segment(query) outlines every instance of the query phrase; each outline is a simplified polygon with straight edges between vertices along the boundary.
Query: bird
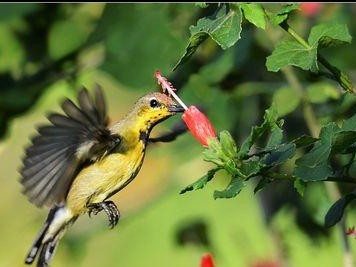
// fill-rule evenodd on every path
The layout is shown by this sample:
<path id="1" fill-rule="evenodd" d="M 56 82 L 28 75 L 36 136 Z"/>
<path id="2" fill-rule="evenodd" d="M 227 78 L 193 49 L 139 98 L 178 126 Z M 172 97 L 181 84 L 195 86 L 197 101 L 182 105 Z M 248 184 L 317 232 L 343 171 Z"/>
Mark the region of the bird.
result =
<path id="1" fill-rule="evenodd" d="M 150 132 L 155 125 L 184 110 L 181 106 L 177 104 L 166 94 L 157 92 L 149 93 L 138 99 L 131 110 L 119 121 L 110 127 L 104 95 L 100 86 L 95 85 L 93 98 L 84 86 L 77 95 L 77 105 L 67 97 L 61 104 L 62 113 L 52 113 L 47 116 L 49 123 L 37 127 L 37 134 L 32 138 L 30 146 L 26 148 L 20 171 L 21 178 L 22 192 L 30 202 L 38 207 L 46 207 L 50 209 L 44 224 L 29 250 L 25 260 L 25 264 L 32 264 L 38 255 L 37 266 L 42 267 L 49 265 L 59 242 L 70 225 L 74 223 L 79 216 L 88 213 L 89 217 L 103 211 L 107 214 L 110 228 L 116 226 L 120 217 L 120 213 L 115 203 L 108 199 L 125 187 L 137 176 L 143 163 L 147 145 L 151 142 L 167 142 L 175 139 L 177 135 L 182 133 L 185 129 L 178 124 L 176 133 L 172 131 L 161 138 L 150 139 Z"/>

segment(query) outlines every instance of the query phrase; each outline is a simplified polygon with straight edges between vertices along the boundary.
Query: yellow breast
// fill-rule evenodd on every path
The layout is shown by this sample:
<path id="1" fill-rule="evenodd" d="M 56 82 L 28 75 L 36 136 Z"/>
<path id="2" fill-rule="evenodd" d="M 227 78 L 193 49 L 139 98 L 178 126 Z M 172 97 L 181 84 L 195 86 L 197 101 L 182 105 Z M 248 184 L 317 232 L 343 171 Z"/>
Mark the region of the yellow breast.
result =
<path id="1" fill-rule="evenodd" d="M 115 153 L 108 155 L 101 160 L 83 169 L 74 180 L 67 197 L 66 204 L 68 208 L 72 210 L 73 214 L 80 214 L 87 211 L 87 204 L 92 203 L 98 203 L 104 201 L 106 198 L 125 186 L 135 177 L 140 169 L 144 157 L 145 147 L 142 142 L 138 142 L 135 146 L 123 153 Z"/>

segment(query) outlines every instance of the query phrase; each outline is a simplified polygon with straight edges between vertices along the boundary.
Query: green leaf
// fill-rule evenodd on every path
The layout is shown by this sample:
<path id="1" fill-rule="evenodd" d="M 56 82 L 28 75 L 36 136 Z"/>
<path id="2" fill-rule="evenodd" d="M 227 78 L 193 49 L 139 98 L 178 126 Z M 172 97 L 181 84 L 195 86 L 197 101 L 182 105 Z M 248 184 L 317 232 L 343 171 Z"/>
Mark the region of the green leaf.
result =
<path id="1" fill-rule="evenodd" d="M 294 111 L 298 106 L 301 100 L 301 94 L 294 89 L 289 87 L 284 87 L 279 89 L 274 93 L 273 97 L 273 101 L 275 105 L 280 118 Z"/>
<path id="2" fill-rule="evenodd" d="M 237 156 L 241 159 L 243 158 L 249 153 L 250 149 L 257 139 L 262 136 L 265 132 L 269 131 L 273 131 L 278 126 L 277 124 L 278 114 L 274 105 L 273 104 L 270 108 L 265 111 L 263 123 L 259 126 L 254 126 L 251 131 L 249 135 L 241 146 L 240 151 L 239 151 Z"/>
<path id="3" fill-rule="evenodd" d="M 332 205 L 326 214 L 324 224 L 325 222 L 325 227 L 329 227 L 333 226 L 338 222 L 340 221 L 343 215 L 345 209 L 348 204 L 356 198 L 356 193 L 354 192 L 348 194 L 341 198 Z"/>
<path id="4" fill-rule="evenodd" d="M 267 166 L 270 167 L 278 165 L 283 163 L 293 156 L 295 154 L 296 148 L 295 144 L 291 143 L 287 144 L 284 144 L 269 153 L 262 158 L 262 163 Z"/>
<path id="5" fill-rule="evenodd" d="M 189 191 L 200 189 L 204 188 L 207 183 L 213 178 L 216 173 L 216 172 L 220 170 L 220 168 L 216 168 L 209 170 L 205 175 L 195 182 L 189 185 L 180 191 L 180 194 L 183 194 Z"/>
<path id="6" fill-rule="evenodd" d="M 307 49 L 302 45 L 295 41 L 283 41 L 279 43 L 270 56 L 267 57 L 266 64 L 268 71 L 278 72 L 280 68 L 290 65 L 296 66 L 306 70 L 314 69 L 316 64 L 317 56 L 317 49 L 315 48 Z"/>
<path id="7" fill-rule="evenodd" d="M 206 17 L 199 19 L 196 26 L 190 26 L 191 37 L 183 55 L 173 69 L 174 70 L 179 66 L 186 62 L 194 53 L 201 43 L 209 37 L 213 39 L 222 49 L 226 49 L 234 45 L 240 38 L 242 17 L 240 9 L 235 10 L 231 9 L 227 12 L 225 4 L 220 9 L 216 16 L 212 18 Z"/>
<path id="8" fill-rule="evenodd" d="M 303 197 L 307 184 L 306 182 L 302 181 L 303 180 L 296 178 L 298 179 L 295 179 L 294 183 L 294 187 L 299 194 L 299 195 Z"/>
<path id="9" fill-rule="evenodd" d="M 347 43 L 351 43 L 352 38 L 348 30 L 347 25 L 343 24 L 335 23 L 324 23 L 326 24 L 321 24 L 314 26 L 311 30 L 308 40 L 309 45 L 313 47 L 317 47 L 321 48 L 342 45 Z"/>
<path id="10" fill-rule="evenodd" d="M 284 5 L 280 11 L 274 13 L 267 11 L 266 12 L 271 23 L 275 26 L 279 25 L 280 24 L 284 21 L 287 20 L 290 13 L 295 10 L 300 9 L 300 8 L 299 4 L 286 4 L 288 5 Z"/>
<path id="11" fill-rule="evenodd" d="M 260 28 L 265 29 L 266 27 L 265 13 L 261 5 L 262 4 L 254 3 L 245 3 L 243 4 L 239 4 L 243 12 L 245 18 L 250 22 L 256 26 Z"/>
<path id="12" fill-rule="evenodd" d="M 207 34 L 204 32 L 200 33 L 198 33 L 194 35 L 189 38 L 189 42 L 186 48 L 185 47 L 185 52 L 184 54 L 179 60 L 176 64 L 173 69 L 173 71 L 177 69 L 179 66 L 183 64 L 190 59 L 190 58 L 195 52 L 201 43 L 202 43 L 208 38 L 208 34 Z"/>
<path id="13" fill-rule="evenodd" d="M 282 143 L 283 135 L 283 130 L 279 128 L 275 128 L 272 132 L 270 137 L 264 150 L 269 150 L 274 149 Z"/>
<path id="14" fill-rule="evenodd" d="M 317 82 L 319 83 L 314 83 L 310 85 L 306 88 L 307 98 L 309 102 L 317 104 L 324 103 L 331 99 L 335 100 L 340 98 L 340 94 L 338 90 L 333 86 L 327 83 L 321 82 Z"/>
<path id="15" fill-rule="evenodd" d="M 277 71 L 284 66 L 291 65 L 299 67 L 305 70 L 309 70 L 313 72 L 318 72 L 318 61 L 317 63 L 318 48 L 334 46 L 352 42 L 351 41 L 351 37 L 347 29 L 346 25 L 332 23 L 334 24 L 323 24 L 313 27 L 308 39 L 309 47 L 304 46 L 296 41 L 284 41 L 277 45 L 271 56 L 267 57 L 266 67 L 270 71 Z M 344 79 L 347 83 L 348 76 L 334 67 L 339 73 L 338 79 Z"/>
<path id="16" fill-rule="evenodd" d="M 214 193 L 214 199 L 221 198 L 232 198 L 238 195 L 241 191 L 244 186 L 244 183 L 242 179 L 237 177 L 232 177 L 232 178 L 229 184 L 225 190 L 219 191 L 216 190 Z"/>
<path id="17" fill-rule="evenodd" d="M 234 158 L 236 158 L 237 151 L 237 147 L 236 144 L 231 135 L 228 131 L 224 130 L 226 131 L 221 131 L 219 135 L 220 139 L 220 141 L 223 153 L 227 156 L 233 159 Z"/>
<path id="18" fill-rule="evenodd" d="M 356 141 L 356 115 L 355 115 L 350 118 L 344 121 L 342 126 L 338 132 L 334 135 L 332 147 L 332 153 L 339 153 L 351 147 Z"/>
<path id="19" fill-rule="evenodd" d="M 335 123 L 330 123 L 322 128 L 320 135 L 320 140 L 316 142 L 312 150 L 304 155 L 296 161 L 296 167 L 294 172 L 297 177 L 306 182 L 313 181 L 319 181 L 325 179 L 332 174 L 332 170 L 329 164 L 328 160 L 330 155 L 332 143 L 335 132 L 339 129 Z"/>
<path id="20" fill-rule="evenodd" d="M 342 131 L 334 135 L 332 147 L 332 152 L 333 154 L 340 153 L 346 149 L 347 149 L 353 144 L 356 142 L 356 131 Z"/>
<path id="21" fill-rule="evenodd" d="M 310 136 L 304 135 L 300 137 L 293 140 L 292 142 L 295 143 L 295 144 L 297 148 L 305 147 L 309 146 L 313 144 L 319 140 L 318 138 L 314 138 Z"/>
<path id="22" fill-rule="evenodd" d="M 261 169 L 265 167 L 265 165 L 259 160 L 249 160 L 249 161 L 241 163 L 240 170 L 243 175 L 240 177 L 244 177 L 245 180 L 255 176 L 259 173 Z"/>

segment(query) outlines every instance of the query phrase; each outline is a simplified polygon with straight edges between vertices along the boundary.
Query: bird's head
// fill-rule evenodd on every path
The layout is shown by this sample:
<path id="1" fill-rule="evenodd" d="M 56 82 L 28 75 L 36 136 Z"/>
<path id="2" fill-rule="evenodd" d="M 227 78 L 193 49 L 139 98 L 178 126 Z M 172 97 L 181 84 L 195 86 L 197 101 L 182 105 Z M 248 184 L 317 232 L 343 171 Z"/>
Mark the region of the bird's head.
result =
<path id="1" fill-rule="evenodd" d="M 179 112 L 184 112 L 184 108 L 174 102 L 173 99 L 162 93 L 154 92 L 145 95 L 139 99 L 138 99 L 133 108 L 125 121 L 130 123 L 137 130 L 145 132 L 149 132 L 155 125 L 174 115 Z"/>

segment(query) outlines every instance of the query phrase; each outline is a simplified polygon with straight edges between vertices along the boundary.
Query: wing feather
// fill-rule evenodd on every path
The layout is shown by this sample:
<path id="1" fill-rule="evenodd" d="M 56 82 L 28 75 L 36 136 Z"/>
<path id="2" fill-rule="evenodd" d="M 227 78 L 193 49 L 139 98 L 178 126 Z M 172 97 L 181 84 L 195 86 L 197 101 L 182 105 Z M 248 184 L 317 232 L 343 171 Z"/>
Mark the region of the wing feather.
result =
<path id="1" fill-rule="evenodd" d="M 38 135 L 32 139 L 32 145 L 26 149 L 26 153 L 23 162 L 23 166 L 20 172 L 22 177 L 20 181 L 23 186 L 23 193 L 28 197 L 31 202 L 40 207 L 45 205 L 51 207 L 59 204 L 64 201 L 73 180 L 87 162 L 93 159 L 100 158 L 106 151 L 110 151 L 113 146 L 117 146 L 120 142 L 120 138 L 111 135 L 110 131 L 107 129 L 108 123 L 105 100 L 101 89 L 97 87 L 94 92 L 95 99 L 93 100 L 90 96 L 87 89 L 82 89 L 78 95 L 78 106 L 68 99 L 63 102 L 61 106 L 65 114 L 53 113 L 48 116 L 49 125 L 43 125 L 37 129 Z M 89 143 L 93 145 L 93 149 L 89 149 L 88 156 L 84 153 L 77 154 L 81 147 Z"/>

